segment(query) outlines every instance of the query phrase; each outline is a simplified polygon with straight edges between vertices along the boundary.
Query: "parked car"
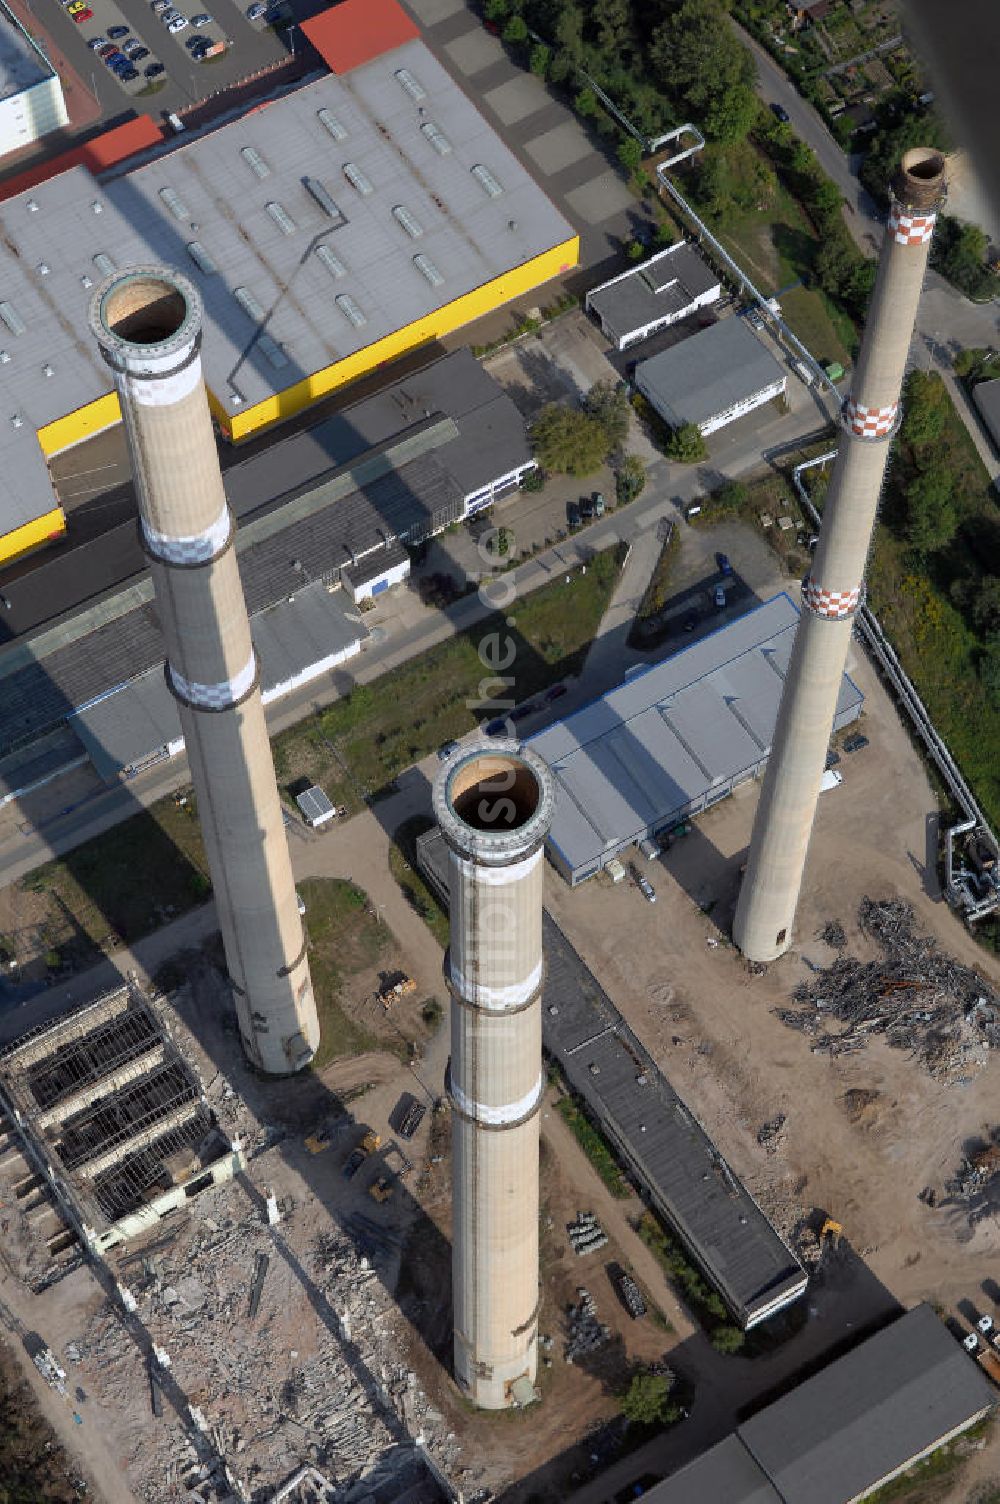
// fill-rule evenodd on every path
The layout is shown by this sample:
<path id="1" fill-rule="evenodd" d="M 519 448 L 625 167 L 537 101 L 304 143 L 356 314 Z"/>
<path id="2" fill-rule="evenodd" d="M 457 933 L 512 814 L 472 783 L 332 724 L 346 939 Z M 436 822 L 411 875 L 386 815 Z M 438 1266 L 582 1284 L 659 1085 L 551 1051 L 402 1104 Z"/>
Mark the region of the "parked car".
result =
<path id="1" fill-rule="evenodd" d="M 525 719 L 536 713 L 540 707 L 536 702 L 527 702 L 527 703 L 517 707 L 511 712 L 510 719 L 515 723 Z"/>
<path id="2" fill-rule="evenodd" d="M 212 23 L 212 17 L 207 13 L 198 13 L 190 18 L 190 23 L 192 27 L 199 28 Z"/>
<path id="3" fill-rule="evenodd" d="M 130 27 L 126 25 L 117 25 L 108 28 L 108 38 L 119 39 L 128 36 L 130 31 Z"/>
<path id="4" fill-rule="evenodd" d="M 630 871 L 633 881 L 646 900 L 651 903 L 656 903 L 656 895 L 655 890 L 649 880 L 632 864 Z"/>
<path id="5" fill-rule="evenodd" d="M 567 505 L 567 519 L 568 525 L 571 529 L 579 526 L 581 520 L 580 509 L 576 503 L 570 502 Z"/>
<path id="6" fill-rule="evenodd" d="M 209 39 L 198 35 L 194 35 L 186 40 L 185 44 L 188 50 L 193 53 L 203 49 L 210 45 Z"/>
<path id="7" fill-rule="evenodd" d="M 155 62 L 146 66 L 144 70 L 144 75 L 147 79 L 151 79 L 161 76 L 165 71 L 165 65 L 160 62 Z"/>
<path id="8" fill-rule="evenodd" d="M 595 492 L 593 500 L 593 509 L 595 517 L 599 518 L 605 516 L 606 504 L 604 495 L 600 492 Z"/>
<path id="9" fill-rule="evenodd" d="M 266 15 L 267 9 L 267 5 L 261 0 L 254 0 L 254 3 L 249 6 L 246 12 L 246 16 L 248 20 L 253 21 L 260 20 Z"/>
<path id="10" fill-rule="evenodd" d="M 127 56 L 133 63 L 137 63 L 150 56 L 150 50 L 141 44 L 126 44 L 124 50 Z"/>
<path id="11" fill-rule="evenodd" d="M 963 1338 L 963 1346 L 968 1353 L 975 1354 L 978 1350 L 980 1345 L 978 1336 L 975 1332 L 971 1332 Z"/>
<path id="12" fill-rule="evenodd" d="M 165 12 L 172 9 L 170 0 L 153 0 L 151 7 L 153 15 L 161 15 Z"/>
<path id="13" fill-rule="evenodd" d="M 129 63 L 125 68 L 119 71 L 119 76 L 122 82 L 132 82 L 140 76 L 138 70 Z"/>
<path id="14" fill-rule="evenodd" d="M 733 574 L 732 567 L 727 555 L 718 551 L 715 556 L 717 566 L 721 574 L 727 577 Z"/>
<path id="15" fill-rule="evenodd" d="M 114 55 L 118 50 L 113 42 L 102 41 L 95 50 L 97 54 L 102 60 L 109 56 Z"/>
<path id="16" fill-rule="evenodd" d="M 869 745 L 869 739 L 862 734 L 856 734 L 844 740 L 844 752 L 851 753 L 861 750 Z"/>
<path id="17" fill-rule="evenodd" d="M 714 587 L 713 596 L 713 600 L 714 606 L 718 609 L 724 609 L 726 605 L 726 595 L 725 588 L 720 584 Z"/>
<path id="18" fill-rule="evenodd" d="M 552 686 L 545 692 L 544 697 L 545 701 L 552 703 L 567 694 L 567 686 L 564 684 L 557 684 Z"/>
<path id="19" fill-rule="evenodd" d="M 95 52 L 103 46 L 107 44 L 107 38 L 102 35 L 98 35 L 88 40 L 87 46 Z"/>
<path id="20" fill-rule="evenodd" d="M 438 748 L 437 753 L 438 759 L 443 762 L 452 757 L 459 749 L 459 743 L 455 740 L 448 740 Z"/>
<path id="21" fill-rule="evenodd" d="M 189 23 L 186 17 L 179 15 L 170 20 L 167 26 L 167 30 L 172 34 L 178 33 L 188 27 Z"/>
<path id="22" fill-rule="evenodd" d="M 992 1330 L 994 1325 L 992 1317 L 988 1315 L 981 1316 L 977 1323 L 977 1330 L 984 1336 L 988 1336 Z"/>
<path id="23" fill-rule="evenodd" d="M 581 517 L 585 520 L 589 520 L 593 518 L 595 514 L 595 504 L 592 497 L 585 497 L 581 500 L 579 509 Z"/>
<path id="24" fill-rule="evenodd" d="M 497 718 L 487 723 L 483 729 L 486 736 L 493 737 L 502 736 L 506 734 L 507 728 L 507 722 L 505 718 Z"/>
<path id="25" fill-rule="evenodd" d="M 788 111 L 779 102 L 772 102 L 770 108 L 780 123 L 788 123 L 790 118 Z"/>
<path id="26" fill-rule="evenodd" d="M 201 37 L 196 39 L 191 39 L 197 41 L 198 45 L 190 47 L 191 55 L 194 60 L 201 61 L 213 54 L 218 46 L 210 37 Z"/>
<path id="27" fill-rule="evenodd" d="M 72 14 L 72 18 L 75 23 L 79 25 L 87 22 L 93 18 L 94 13 L 89 7 L 85 6 L 83 8 L 75 11 L 71 9 L 67 12 Z"/>

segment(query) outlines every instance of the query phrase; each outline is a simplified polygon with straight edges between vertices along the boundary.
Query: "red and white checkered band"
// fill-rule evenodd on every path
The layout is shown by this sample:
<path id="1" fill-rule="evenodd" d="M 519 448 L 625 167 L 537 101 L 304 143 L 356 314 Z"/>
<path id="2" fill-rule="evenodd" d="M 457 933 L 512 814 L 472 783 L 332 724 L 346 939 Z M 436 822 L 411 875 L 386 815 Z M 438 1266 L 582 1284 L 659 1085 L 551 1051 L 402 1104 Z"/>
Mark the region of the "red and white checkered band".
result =
<path id="1" fill-rule="evenodd" d="M 905 212 L 893 203 L 888 218 L 888 227 L 897 243 L 904 245 L 919 244 L 929 242 L 933 234 L 936 218 L 936 214 L 911 214 Z"/>
<path id="2" fill-rule="evenodd" d="M 891 433 L 895 424 L 898 407 L 896 403 L 880 408 L 867 407 L 859 403 L 852 397 L 848 397 L 842 407 L 842 422 L 849 432 L 859 437 L 870 438 L 882 437 Z"/>
<path id="3" fill-rule="evenodd" d="M 802 583 L 802 596 L 805 607 L 815 614 L 832 619 L 839 619 L 849 616 L 857 609 L 861 596 L 861 587 L 845 591 L 834 591 L 821 588 L 808 575 Z"/>

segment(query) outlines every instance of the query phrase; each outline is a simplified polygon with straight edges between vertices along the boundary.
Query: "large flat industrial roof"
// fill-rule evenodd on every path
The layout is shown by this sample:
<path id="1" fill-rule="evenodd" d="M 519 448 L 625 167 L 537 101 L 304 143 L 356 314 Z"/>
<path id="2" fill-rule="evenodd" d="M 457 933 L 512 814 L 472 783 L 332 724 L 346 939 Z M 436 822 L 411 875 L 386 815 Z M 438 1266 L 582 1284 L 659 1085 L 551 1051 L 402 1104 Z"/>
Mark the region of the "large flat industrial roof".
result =
<path id="1" fill-rule="evenodd" d="M 40 50 L 10 10 L 0 1 L 0 100 L 5 100 L 53 76 L 54 71 Z"/>
<path id="2" fill-rule="evenodd" d="M 614 689 L 531 738 L 528 744 L 547 762 L 557 781 L 556 809 L 549 840 L 561 863 L 572 872 L 584 869 L 608 852 L 656 830 L 758 768 L 768 755 L 800 610 L 784 592 L 668 659 L 630 677 Z M 862 703 L 862 693 L 845 674 L 838 699 L 837 714 L 845 717 Z"/>
<path id="3" fill-rule="evenodd" d="M 842 1504 L 858 1497 L 912 1459 L 994 1404 L 996 1392 L 928 1305 L 916 1307 L 748 1421 L 738 1433 L 745 1446 L 775 1484 L 785 1504 Z"/>
<path id="4" fill-rule="evenodd" d="M 646 261 L 593 290 L 587 296 L 588 305 L 621 336 L 682 312 L 698 298 L 719 287 L 719 277 L 689 242 L 682 242 L 664 250 Z"/>
<path id="5" fill-rule="evenodd" d="M 739 317 L 730 316 L 636 366 L 635 380 L 640 389 L 656 407 L 675 416 L 678 422 L 699 425 L 760 392 L 785 376 L 785 371 L 767 347 Z"/>
<path id="6" fill-rule="evenodd" d="M 662 1482 L 647 1491 L 645 1497 L 652 1504 L 706 1504 L 785 1504 L 780 1495 L 734 1433 Z"/>
<path id="7" fill-rule="evenodd" d="M 112 266 L 157 262 L 181 266 L 197 283 L 205 304 L 204 366 L 206 383 L 228 415 L 235 415 L 443 307 L 573 236 L 575 232 L 421 41 L 410 41 L 339 76 L 329 74 L 212 131 L 174 142 L 145 164 L 99 184 L 82 165 L 0 204 L 0 379 L 0 459 L 7 478 L 0 516 L 5 531 L 38 514 L 43 467 L 33 432 L 109 392 L 108 372 L 86 330 L 89 291 Z"/>
<path id="8" fill-rule="evenodd" d="M 1000 378 L 976 384 L 973 390 L 974 400 L 996 446 L 1000 450 Z"/>

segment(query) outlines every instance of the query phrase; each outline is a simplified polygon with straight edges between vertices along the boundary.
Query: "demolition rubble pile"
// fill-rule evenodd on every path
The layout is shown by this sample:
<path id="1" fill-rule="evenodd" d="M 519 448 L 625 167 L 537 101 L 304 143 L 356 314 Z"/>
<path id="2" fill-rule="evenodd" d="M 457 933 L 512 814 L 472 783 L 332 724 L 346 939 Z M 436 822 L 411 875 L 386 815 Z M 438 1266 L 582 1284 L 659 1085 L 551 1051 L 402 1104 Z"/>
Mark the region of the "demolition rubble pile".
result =
<path id="1" fill-rule="evenodd" d="M 989 1047 L 1000 1047 L 1000 997 L 977 973 L 943 953 L 932 938 L 915 933 L 913 908 L 903 902 L 863 899 L 859 909 L 859 927 L 883 952 L 881 959 L 864 962 L 843 953 L 792 994 L 798 1007 L 774 1010 L 784 1023 L 813 1037 L 813 1052 L 837 1056 L 864 1049 L 873 1037 L 882 1037 L 890 1047 L 912 1051 L 932 1075 L 959 1079 L 985 1063 Z"/>
<path id="2" fill-rule="evenodd" d="M 956 1176 L 945 1182 L 944 1190 L 949 1201 L 962 1205 L 971 1228 L 983 1220 L 1000 1216 L 1000 1143 L 996 1142 L 997 1130 L 994 1130 L 994 1139 L 963 1159 Z M 930 1206 L 938 1205 L 938 1198 L 932 1187 L 926 1187 L 920 1197 Z"/>
<path id="3" fill-rule="evenodd" d="M 159 1504 L 166 1498 L 184 1498 L 206 1456 L 222 1458 L 253 1500 L 271 1498 L 271 1490 L 306 1462 L 337 1479 L 340 1487 L 411 1465 L 415 1454 L 410 1440 L 421 1432 L 438 1463 L 446 1469 L 457 1459 L 457 1443 L 417 1386 L 415 1377 L 393 1358 L 392 1310 L 385 1288 L 367 1259 L 339 1231 L 313 1238 L 311 1251 L 295 1234 L 296 1208 L 282 1201 L 282 1223 L 273 1231 L 257 1211 L 237 1218 L 220 1195 L 208 1216 L 193 1218 L 147 1252 L 129 1256 L 119 1274 L 136 1302 L 136 1319 L 170 1362 L 152 1385 L 142 1352 L 118 1310 L 106 1302 L 74 1345 L 80 1375 L 115 1413 L 115 1430 L 124 1437 L 130 1480 L 138 1497 Z M 199 1434 L 186 1423 L 194 1409 Z M 361 1492 L 379 1499 L 382 1493 L 371 1487 Z"/>
<path id="4" fill-rule="evenodd" d="M 611 1337 L 610 1327 L 599 1320 L 595 1299 L 585 1287 L 578 1287 L 578 1303 L 569 1305 L 566 1318 L 567 1336 L 564 1354 L 567 1363 L 572 1364 L 580 1358 L 604 1346 Z"/>

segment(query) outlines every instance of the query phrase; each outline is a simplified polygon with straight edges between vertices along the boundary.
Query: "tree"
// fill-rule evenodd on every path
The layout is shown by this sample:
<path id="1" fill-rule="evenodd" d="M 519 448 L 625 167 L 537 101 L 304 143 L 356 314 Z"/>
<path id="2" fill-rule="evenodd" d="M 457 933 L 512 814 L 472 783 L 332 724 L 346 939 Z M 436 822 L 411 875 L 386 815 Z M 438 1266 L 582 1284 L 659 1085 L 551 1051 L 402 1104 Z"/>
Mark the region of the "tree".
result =
<path id="1" fill-rule="evenodd" d="M 620 1401 L 621 1412 L 631 1425 L 650 1427 L 662 1425 L 676 1419 L 680 1411 L 669 1400 L 670 1380 L 664 1375 L 642 1371 L 634 1375 Z"/>
<path id="2" fill-rule="evenodd" d="M 574 103 L 577 113 L 586 118 L 594 116 L 598 113 L 599 107 L 597 97 L 591 88 L 585 86 L 576 96 Z"/>
<path id="3" fill-rule="evenodd" d="M 936 442 L 941 436 L 945 427 L 946 411 L 943 388 L 940 379 L 936 373 L 915 370 L 908 375 L 904 387 L 904 415 L 901 427 L 901 435 L 905 442 L 916 448 Z"/>
<path id="4" fill-rule="evenodd" d="M 957 528 L 957 515 L 951 499 L 952 485 L 948 472 L 940 468 L 931 468 L 918 475 L 909 483 L 906 493 L 907 518 L 905 530 L 907 539 L 920 554 L 928 554 L 939 550 L 949 543 Z"/>
<path id="5" fill-rule="evenodd" d="M 638 455 L 628 454 L 623 457 L 616 476 L 616 499 L 620 505 L 625 505 L 637 498 L 645 488 L 647 476 L 644 463 Z"/>
<path id="6" fill-rule="evenodd" d="M 747 134 L 757 115 L 758 105 L 754 89 L 755 69 L 751 56 L 732 30 L 724 7 L 716 0 L 683 0 L 680 6 L 666 16 L 652 37 L 649 54 L 654 73 L 666 92 L 699 122 L 709 140 L 737 141 Z"/>
<path id="7" fill-rule="evenodd" d="M 542 409 L 532 426 L 531 435 L 536 458 L 546 471 L 581 476 L 591 474 L 600 467 L 608 454 L 609 446 L 604 426 L 585 412 L 554 402 Z"/>
<path id="8" fill-rule="evenodd" d="M 734 1325 L 720 1325 L 712 1332 L 710 1340 L 714 1350 L 724 1354 L 735 1354 L 743 1349 L 745 1337 L 741 1329 Z"/>
<path id="9" fill-rule="evenodd" d="M 533 46 L 530 54 L 529 63 L 530 71 L 537 76 L 544 79 L 547 75 L 551 59 L 551 49 L 541 42 Z"/>
<path id="10" fill-rule="evenodd" d="M 643 158 L 643 147 L 634 137 L 628 136 L 618 145 L 617 154 L 619 161 L 629 173 L 637 171 L 641 165 Z"/>
<path id="11" fill-rule="evenodd" d="M 620 448 L 627 437 L 631 412 L 627 386 L 623 383 L 613 384 L 609 381 L 600 381 L 591 387 L 584 400 L 584 412 L 601 424 L 607 437 L 609 451 Z"/>
<path id="12" fill-rule="evenodd" d="M 993 296 L 1000 282 L 986 264 L 988 238 L 984 231 L 972 224 L 963 223 L 951 216 L 940 215 L 931 251 L 931 264 L 962 292 L 971 298 L 984 299 Z"/>
<path id="13" fill-rule="evenodd" d="M 707 450 L 703 436 L 697 426 L 687 422 L 673 431 L 666 447 L 666 452 L 670 458 L 683 463 L 695 463 L 707 457 Z"/>
<path id="14" fill-rule="evenodd" d="M 589 0 L 587 24 L 596 31 L 597 46 L 601 52 L 607 55 L 617 54 L 633 41 L 631 8 L 628 0 Z"/>
<path id="15" fill-rule="evenodd" d="M 714 500 L 716 508 L 723 511 L 738 512 L 744 507 L 749 493 L 746 485 L 740 481 L 728 480 L 714 494 Z"/>
<path id="16" fill-rule="evenodd" d="M 510 17 L 503 29 L 502 36 L 504 41 L 510 44 L 520 44 L 528 40 L 528 27 L 522 16 L 514 14 Z"/>
<path id="17" fill-rule="evenodd" d="M 988 640 L 979 660 L 978 672 L 981 683 L 992 701 L 1000 706 L 1000 633 L 994 633 Z"/>
<path id="18" fill-rule="evenodd" d="M 978 582 L 972 585 L 970 593 L 972 619 L 978 631 L 987 637 L 1000 633 L 1000 577 L 993 575 L 986 575 Z"/>
<path id="19" fill-rule="evenodd" d="M 917 115 L 909 114 L 897 121 L 889 119 L 873 137 L 861 169 L 861 182 L 878 202 L 885 203 L 888 197 L 890 182 L 905 151 L 918 145 L 940 148 L 945 145 L 944 131 L 940 121 L 934 113 Z"/>

